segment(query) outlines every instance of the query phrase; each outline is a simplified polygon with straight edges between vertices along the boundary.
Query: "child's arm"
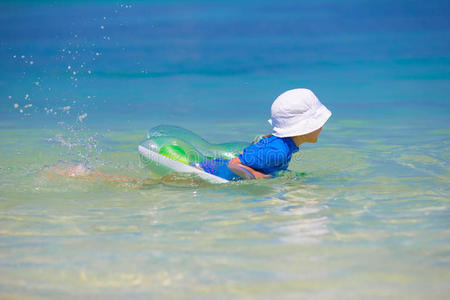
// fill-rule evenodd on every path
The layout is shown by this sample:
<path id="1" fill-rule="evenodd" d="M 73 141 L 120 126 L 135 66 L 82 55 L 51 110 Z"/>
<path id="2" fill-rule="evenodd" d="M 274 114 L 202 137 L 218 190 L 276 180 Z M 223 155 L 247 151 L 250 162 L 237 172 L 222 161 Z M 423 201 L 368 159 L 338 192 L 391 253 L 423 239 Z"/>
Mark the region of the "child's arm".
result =
<path id="1" fill-rule="evenodd" d="M 238 157 L 234 157 L 234 158 L 230 160 L 229 164 L 238 166 L 247 170 L 256 178 L 254 179 L 265 178 L 269 178 L 273 176 L 269 175 L 268 175 L 261 172 L 255 170 L 247 166 L 243 165 Z M 229 169 L 233 171 L 233 169 L 231 168 Z"/>

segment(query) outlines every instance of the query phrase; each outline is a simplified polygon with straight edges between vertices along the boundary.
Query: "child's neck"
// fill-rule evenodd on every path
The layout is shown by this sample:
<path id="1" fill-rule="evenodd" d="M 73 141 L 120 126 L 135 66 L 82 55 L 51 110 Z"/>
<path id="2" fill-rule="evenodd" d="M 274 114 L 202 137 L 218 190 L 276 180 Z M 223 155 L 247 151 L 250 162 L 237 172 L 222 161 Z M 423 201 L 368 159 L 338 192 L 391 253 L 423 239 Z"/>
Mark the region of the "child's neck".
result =
<path id="1" fill-rule="evenodd" d="M 306 142 L 304 140 L 304 137 L 302 136 L 295 136 L 290 138 L 293 140 L 297 147 L 299 147 L 302 143 Z"/>

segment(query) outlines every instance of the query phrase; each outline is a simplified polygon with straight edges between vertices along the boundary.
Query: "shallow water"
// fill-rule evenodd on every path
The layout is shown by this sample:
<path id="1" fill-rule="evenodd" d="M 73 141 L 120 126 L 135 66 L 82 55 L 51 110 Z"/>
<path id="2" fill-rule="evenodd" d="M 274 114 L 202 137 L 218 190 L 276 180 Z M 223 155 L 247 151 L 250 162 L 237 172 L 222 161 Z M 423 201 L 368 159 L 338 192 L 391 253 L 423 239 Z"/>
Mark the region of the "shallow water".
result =
<path id="1" fill-rule="evenodd" d="M 341 298 L 445 298 L 450 291 L 449 134 L 449 5 L 442 1 L 392 2 L 300 2 L 250 1 L 243 4 L 219 2 L 159 1 L 116 4 L 101 2 L 92 4 L 80 1 L 61 4 L 18 2 L 0 3 L 0 299 L 54 299 L 243 298 L 256 299 Z M 192 177 L 177 174 L 163 178 L 153 178 L 139 160 L 137 148 L 149 128 L 162 123 L 184 126 L 212 142 L 247 141 L 270 130 L 267 121 L 271 102 L 280 92 L 292 87 L 310 87 L 333 113 L 316 144 L 303 145 L 289 166 L 300 176 L 214 185 Z M 134 178 L 130 180 L 112 180 L 91 176 L 61 176 L 59 170 L 81 163 L 100 172 Z"/>

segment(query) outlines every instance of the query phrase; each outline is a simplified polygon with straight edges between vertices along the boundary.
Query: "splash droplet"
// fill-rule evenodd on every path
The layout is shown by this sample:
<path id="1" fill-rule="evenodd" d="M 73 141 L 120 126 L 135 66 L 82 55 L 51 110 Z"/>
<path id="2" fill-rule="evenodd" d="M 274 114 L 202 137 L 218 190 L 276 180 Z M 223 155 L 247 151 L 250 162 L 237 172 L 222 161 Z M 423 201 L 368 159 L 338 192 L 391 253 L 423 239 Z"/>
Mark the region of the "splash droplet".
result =
<path id="1" fill-rule="evenodd" d="M 83 120 L 83 119 L 87 117 L 87 113 L 85 113 L 83 114 L 78 116 L 78 119 L 81 123 Z"/>

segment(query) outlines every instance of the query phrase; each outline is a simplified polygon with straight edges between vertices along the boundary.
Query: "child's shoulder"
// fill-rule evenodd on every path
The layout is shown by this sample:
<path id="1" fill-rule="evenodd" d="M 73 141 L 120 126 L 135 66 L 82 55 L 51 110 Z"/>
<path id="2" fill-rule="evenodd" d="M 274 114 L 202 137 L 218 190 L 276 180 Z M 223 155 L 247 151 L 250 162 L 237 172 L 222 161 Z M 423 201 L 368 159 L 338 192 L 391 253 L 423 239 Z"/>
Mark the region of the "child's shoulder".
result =
<path id="1" fill-rule="evenodd" d="M 289 148 L 286 144 L 284 138 L 282 138 L 274 136 L 269 136 L 271 137 L 265 137 L 258 141 L 256 145 L 257 145 L 260 147 L 271 147 L 280 149 L 284 150 Z"/>

